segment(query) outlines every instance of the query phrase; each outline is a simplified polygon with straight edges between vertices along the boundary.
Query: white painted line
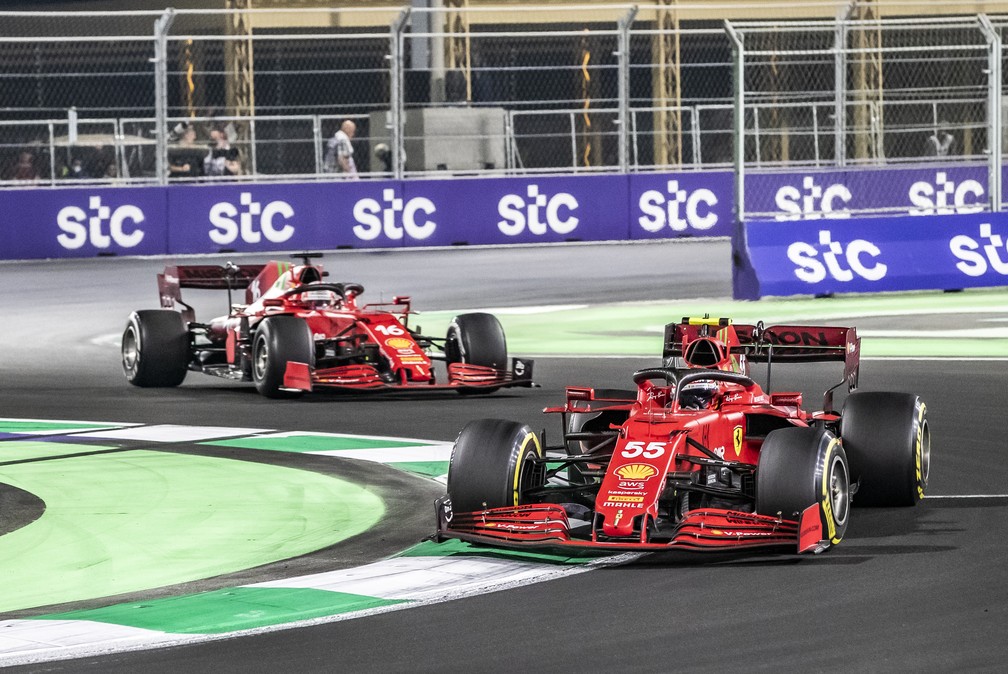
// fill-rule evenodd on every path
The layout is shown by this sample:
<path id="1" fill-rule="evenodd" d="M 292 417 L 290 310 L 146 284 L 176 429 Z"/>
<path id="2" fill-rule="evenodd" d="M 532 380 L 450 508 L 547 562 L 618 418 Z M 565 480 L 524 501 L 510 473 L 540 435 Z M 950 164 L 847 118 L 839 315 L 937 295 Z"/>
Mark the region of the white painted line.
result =
<path id="1" fill-rule="evenodd" d="M 379 442 L 387 441 L 394 444 L 409 443 L 414 443 L 418 446 L 437 445 L 442 443 L 426 439 L 384 436 L 308 431 L 281 431 L 277 432 L 263 432 L 255 437 L 260 438 L 326 437 L 342 439 L 361 439 Z"/>
<path id="2" fill-rule="evenodd" d="M 934 495 L 928 494 L 923 497 L 928 500 L 937 499 L 1008 499 L 1008 494 L 969 494 L 947 495 Z"/>
<path id="3" fill-rule="evenodd" d="M 896 330 L 874 329 L 859 330 L 858 334 L 863 338 L 888 338 L 911 339 L 931 338 L 946 339 L 997 339 L 1008 338 L 1008 327 L 992 327 L 986 328 L 931 330 L 908 330 L 904 329 Z"/>
<path id="4" fill-rule="evenodd" d="M 136 440 L 154 442 L 190 442 L 237 436 L 249 435 L 263 432 L 268 429 L 229 427 L 202 427 L 167 424 L 162 424 L 117 430 L 82 433 L 77 437 L 124 440 Z"/>
<path id="5" fill-rule="evenodd" d="M 154 641 L 167 638 L 168 634 L 160 631 L 82 620 L 0 620 L 0 666 L 25 662 L 34 662 L 72 656 L 63 652 L 83 648 L 95 653 L 116 650 L 125 650 L 131 646 L 145 647 Z"/>
<path id="6" fill-rule="evenodd" d="M 449 461 L 453 444 L 447 443 L 440 445 L 432 445 L 417 447 L 401 447 L 331 450 L 325 450 L 305 452 L 311 454 L 356 459 L 376 462 L 380 463 Z"/>

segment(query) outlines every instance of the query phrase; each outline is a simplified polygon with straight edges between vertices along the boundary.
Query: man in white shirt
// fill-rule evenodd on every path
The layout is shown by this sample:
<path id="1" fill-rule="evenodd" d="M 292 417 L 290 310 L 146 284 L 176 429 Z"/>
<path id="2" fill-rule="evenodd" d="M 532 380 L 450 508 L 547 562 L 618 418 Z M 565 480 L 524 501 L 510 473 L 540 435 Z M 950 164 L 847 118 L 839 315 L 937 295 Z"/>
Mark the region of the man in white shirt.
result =
<path id="1" fill-rule="evenodd" d="M 328 142 L 324 162 L 324 170 L 331 173 L 336 172 L 356 177 L 357 171 L 353 156 L 354 151 L 351 141 L 355 134 L 356 126 L 352 120 L 344 120 L 339 129 Z"/>

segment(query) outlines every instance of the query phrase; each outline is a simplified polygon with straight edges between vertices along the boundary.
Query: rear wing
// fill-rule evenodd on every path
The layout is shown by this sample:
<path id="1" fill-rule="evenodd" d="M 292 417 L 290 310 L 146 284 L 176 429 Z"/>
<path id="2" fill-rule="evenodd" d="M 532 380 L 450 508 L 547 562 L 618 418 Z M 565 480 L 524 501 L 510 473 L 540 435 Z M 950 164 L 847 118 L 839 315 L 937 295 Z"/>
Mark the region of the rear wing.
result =
<path id="1" fill-rule="evenodd" d="M 194 309 L 181 300 L 181 288 L 216 289 L 231 290 L 247 288 L 263 269 L 263 265 L 237 265 L 230 263 L 226 265 L 186 265 L 166 266 L 164 272 L 156 275 L 161 307 L 173 309 L 177 303 L 183 307 L 182 314 L 185 319 L 190 322 L 194 321 Z"/>
<path id="2" fill-rule="evenodd" d="M 858 383 L 861 340 L 854 327 L 793 325 L 733 324 L 730 319 L 693 319 L 686 317 L 679 323 L 670 323 L 665 326 L 663 358 L 667 364 L 672 359 L 682 359 L 686 345 L 701 337 L 713 337 L 724 343 L 729 354 L 744 356 L 748 361 L 768 363 L 767 386 L 769 391 L 770 366 L 774 362 L 811 362 L 838 361 L 844 363 L 843 379 L 837 386 L 847 383 L 848 390 L 856 390 Z M 832 389 L 827 392 L 825 407 L 829 409 Z"/>

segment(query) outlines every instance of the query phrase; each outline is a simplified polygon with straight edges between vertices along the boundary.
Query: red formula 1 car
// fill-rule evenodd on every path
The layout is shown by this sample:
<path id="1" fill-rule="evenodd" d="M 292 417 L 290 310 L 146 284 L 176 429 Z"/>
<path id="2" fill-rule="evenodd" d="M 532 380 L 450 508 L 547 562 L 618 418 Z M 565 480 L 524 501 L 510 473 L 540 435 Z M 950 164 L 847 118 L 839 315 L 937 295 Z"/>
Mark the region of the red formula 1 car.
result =
<path id="1" fill-rule="evenodd" d="M 170 266 L 157 279 L 163 309 L 132 312 L 122 338 L 122 364 L 128 382 L 141 387 L 179 386 L 189 370 L 241 381 L 253 381 L 259 392 L 268 397 L 285 397 L 319 388 L 424 390 L 453 389 L 464 394 L 488 393 L 503 387 L 532 386 L 532 360 L 514 358 L 508 363 L 505 335 L 495 316 L 485 313 L 468 313 L 455 316 L 444 338 L 425 336 L 409 326 L 411 298 L 396 296 L 391 303 L 357 304 L 364 287 L 356 283 L 331 283 L 323 280 L 327 273 L 309 261 L 313 255 L 304 255 L 303 265 L 269 261 L 266 265 Z M 196 322 L 193 308 L 181 300 L 181 288 L 228 289 L 229 314 L 204 323 Z M 434 359 L 446 362 L 446 379 L 439 382 L 433 364 Z M 231 304 L 232 290 L 245 290 L 245 304 Z"/>
<path id="2" fill-rule="evenodd" d="M 854 328 L 835 327 L 734 325 L 727 319 L 686 319 L 665 329 L 664 366 L 634 372 L 635 392 L 568 387 L 565 405 L 543 410 L 561 415 L 563 443 L 547 448 L 527 425 L 504 420 L 477 420 L 464 427 L 454 446 L 445 495 L 436 502 L 437 540 L 452 538 L 493 545 L 645 550 L 675 549 L 696 550 L 779 547 L 804 552 L 819 552 L 841 541 L 847 527 L 851 505 L 913 505 L 922 497 L 928 480 L 930 437 L 924 402 L 912 394 L 856 392 L 861 344 Z M 843 361 L 844 379 L 826 393 L 822 412 L 803 410 L 801 392 L 767 392 L 748 375 L 751 362 L 773 362 Z M 840 413 L 832 409 L 832 391 L 846 383 L 848 394 Z"/>

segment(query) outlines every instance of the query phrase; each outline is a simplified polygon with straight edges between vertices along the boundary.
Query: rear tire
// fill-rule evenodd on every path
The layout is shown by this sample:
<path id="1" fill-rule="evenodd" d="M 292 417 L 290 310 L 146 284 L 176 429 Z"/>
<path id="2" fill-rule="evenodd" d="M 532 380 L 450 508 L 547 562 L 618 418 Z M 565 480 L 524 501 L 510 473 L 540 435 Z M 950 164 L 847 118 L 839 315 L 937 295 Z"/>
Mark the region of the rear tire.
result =
<path id="1" fill-rule="evenodd" d="M 820 503 L 825 514 L 825 533 L 834 545 L 841 541 L 848 525 L 850 504 L 849 473 L 844 448 L 832 433 L 816 428 L 791 427 L 771 431 L 763 442 L 756 474 L 757 493 L 756 510 L 760 514 L 798 520 L 805 509 L 813 504 Z"/>
<path id="2" fill-rule="evenodd" d="M 522 494 L 526 489 L 542 486 L 545 481 L 545 467 L 534 463 L 533 459 L 543 457 L 543 452 L 538 437 L 527 425 L 499 419 L 481 419 L 469 423 L 463 428 L 453 447 L 447 480 L 447 491 L 454 512 L 470 512 L 484 509 L 519 505 L 523 503 Z"/>
<path id="3" fill-rule="evenodd" d="M 174 387 L 182 383 L 187 372 L 190 353 L 188 331 L 181 314 L 172 310 L 138 310 L 131 314 L 123 334 L 121 349 L 123 370 L 128 382 L 140 387 Z"/>
<path id="4" fill-rule="evenodd" d="M 916 395 L 890 392 L 854 392 L 846 399 L 841 415 L 840 434 L 850 462 L 851 480 L 860 483 L 854 499 L 857 506 L 913 506 L 923 497 L 928 482 L 930 458 L 930 433 L 925 404 Z"/>
<path id="5" fill-rule="evenodd" d="M 469 313 L 455 316 L 448 328 L 445 346 L 446 363 L 464 363 L 495 368 L 502 371 L 507 369 L 508 365 L 506 338 L 502 327 L 496 317 L 487 313 Z M 495 387 L 480 387 L 478 388 L 459 388 L 459 394 L 487 394 L 499 389 Z"/>
<path id="6" fill-rule="evenodd" d="M 298 397 L 302 392 L 282 390 L 288 361 L 313 364 L 314 346 L 311 333 L 306 322 L 293 316 L 284 315 L 265 318 L 260 324 L 253 339 L 252 360 L 252 377 L 258 391 L 263 395 L 270 398 Z"/>

